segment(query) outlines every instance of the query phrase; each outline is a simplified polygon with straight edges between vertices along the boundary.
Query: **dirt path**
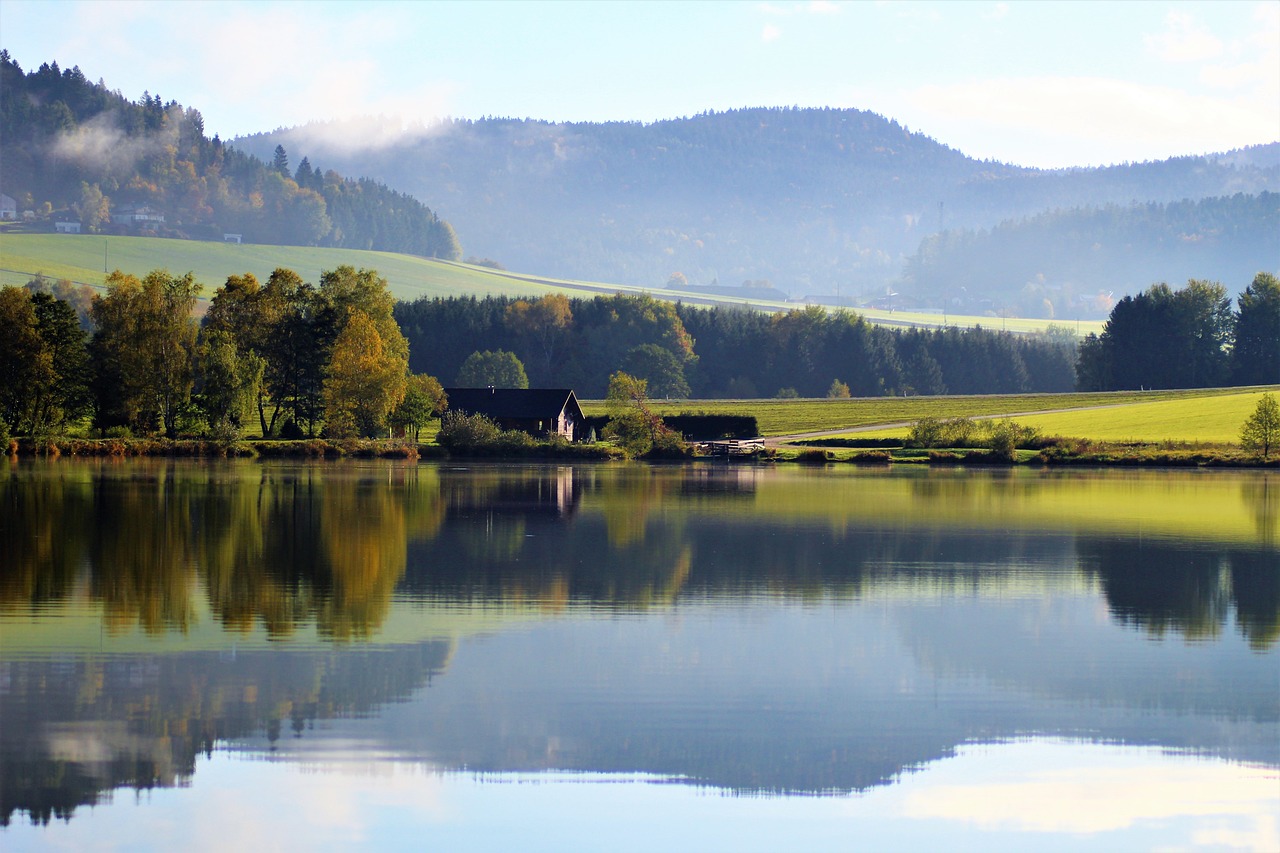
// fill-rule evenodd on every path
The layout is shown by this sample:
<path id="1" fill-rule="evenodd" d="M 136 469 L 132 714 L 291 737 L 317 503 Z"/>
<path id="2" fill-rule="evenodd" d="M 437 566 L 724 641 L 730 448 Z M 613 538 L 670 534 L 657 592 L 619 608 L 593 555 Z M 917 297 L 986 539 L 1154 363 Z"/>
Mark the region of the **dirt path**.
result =
<path id="1" fill-rule="evenodd" d="M 827 430 L 776 436 L 767 436 L 762 439 L 767 446 L 775 446 L 797 441 L 817 439 L 836 436 L 843 436 L 858 433 L 910 427 L 915 421 L 894 422 L 870 424 Z M 970 416 L 971 420 L 989 420 L 1075 412 L 1111 409 L 1134 405 L 1132 402 L 1056 409 L 980 415 Z"/>

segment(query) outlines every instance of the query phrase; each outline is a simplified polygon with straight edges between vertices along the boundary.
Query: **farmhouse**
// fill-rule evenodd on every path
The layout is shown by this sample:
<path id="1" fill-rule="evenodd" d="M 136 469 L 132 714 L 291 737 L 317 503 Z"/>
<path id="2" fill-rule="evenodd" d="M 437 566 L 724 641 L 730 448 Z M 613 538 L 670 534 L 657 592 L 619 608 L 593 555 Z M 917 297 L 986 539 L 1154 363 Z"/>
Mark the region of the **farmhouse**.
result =
<path id="1" fill-rule="evenodd" d="M 81 223 L 77 221 L 56 221 L 55 228 L 57 233 L 74 234 L 81 234 Z"/>
<path id="2" fill-rule="evenodd" d="M 445 388 L 449 410 L 482 415 L 490 419 L 503 429 L 515 429 L 540 437 L 559 435 L 573 442 L 585 438 L 586 420 L 572 389 L 504 389 L 491 387 L 484 388 Z"/>
<path id="3" fill-rule="evenodd" d="M 14 198 L 6 194 L 0 193 L 0 220 L 15 220 L 17 217 L 17 203 Z"/>
<path id="4" fill-rule="evenodd" d="M 149 225 L 162 224 L 166 221 L 164 214 L 147 205 L 134 206 L 130 205 L 124 205 L 112 211 L 111 217 L 112 223 L 142 228 Z"/>

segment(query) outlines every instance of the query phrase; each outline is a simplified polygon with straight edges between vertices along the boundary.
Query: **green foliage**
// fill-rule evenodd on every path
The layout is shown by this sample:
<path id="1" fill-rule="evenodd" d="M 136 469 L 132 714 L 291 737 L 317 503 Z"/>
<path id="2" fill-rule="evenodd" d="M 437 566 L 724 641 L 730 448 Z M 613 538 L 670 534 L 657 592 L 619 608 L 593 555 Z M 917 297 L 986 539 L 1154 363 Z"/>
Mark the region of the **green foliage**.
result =
<path id="1" fill-rule="evenodd" d="M 229 332 L 217 330 L 204 334 L 199 351 L 199 368 L 201 391 L 199 397 L 200 407 L 212 436 L 219 441 L 233 441 L 243 436 L 246 419 L 250 417 L 262 385 L 266 361 L 252 351 L 241 353 L 234 338 Z"/>
<path id="2" fill-rule="evenodd" d="M 775 399 L 783 400 L 799 398 L 799 394 L 794 387 L 783 387 L 778 390 L 774 396 Z"/>
<path id="3" fill-rule="evenodd" d="M 1241 428 L 1240 441 L 1242 448 L 1247 452 L 1258 455 L 1267 460 L 1271 451 L 1280 445 L 1280 405 L 1270 393 L 1264 393 L 1259 400 L 1254 412 L 1248 417 Z"/>
<path id="4" fill-rule="evenodd" d="M 1232 338 L 1234 321 L 1225 287 L 1218 283 L 1192 279 L 1177 292 L 1164 284 L 1153 285 L 1137 297 L 1124 297 L 1112 311 L 1101 336 L 1087 338 L 1080 351 L 1077 373 L 1080 390 L 1122 390 L 1148 388 L 1220 387 L 1228 378 L 1230 366 L 1227 348 Z"/>
<path id="5" fill-rule="evenodd" d="M 1271 273 L 1259 272 L 1238 299 L 1239 309 L 1236 319 L 1232 357 L 1233 382 L 1242 385 L 1265 384 L 1280 384 L 1280 279 Z"/>
<path id="6" fill-rule="evenodd" d="M 986 443 L 993 457 L 1007 461 L 1013 461 L 1016 449 L 1036 439 L 1036 432 L 1033 428 L 1020 426 L 1008 418 L 997 421 L 989 422 L 989 426 L 986 430 Z"/>
<path id="7" fill-rule="evenodd" d="M 623 365 L 626 372 L 645 381 L 654 395 L 666 398 L 687 398 L 690 393 L 690 388 L 685 378 L 681 361 L 667 349 L 651 343 L 635 347 L 627 353 Z"/>
<path id="8" fill-rule="evenodd" d="M 176 436 L 180 415 L 188 406 L 193 385 L 197 325 L 191 316 L 201 287 L 189 273 L 178 278 L 163 270 L 154 270 L 142 280 L 116 271 L 109 276 L 107 295 L 94 301 L 93 314 L 97 329 L 90 347 L 97 374 L 94 388 L 97 400 L 96 420 L 99 428 L 124 424 L 144 433 L 162 429 L 168 437 Z"/>
<path id="9" fill-rule="evenodd" d="M 524 369 L 524 365 L 514 353 L 502 350 L 494 351 L 473 352 L 462 365 L 457 375 L 456 383 L 458 387 L 477 388 L 486 387 L 524 389 L 529 388 L 529 381 Z"/>
<path id="10" fill-rule="evenodd" d="M 849 387 L 846 383 L 840 382 L 838 379 L 834 379 L 826 394 L 827 399 L 847 399 L 851 396 Z"/>
<path id="11" fill-rule="evenodd" d="M 976 421 L 964 416 L 947 419 L 928 417 L 913 422 L 903 446 L 914 448 L 957 448 L 986 447 L 998 458 L 1012 460 L 1014 449 L 1032 444 L 1038 438 L 1038 431 L 1032 427 L 1022 426 L 1007 418 Z"/>
<path id="12" fill-rule="evenodd" d="M 419 441 L 421 428 L 429 423 L 432 419 L 441 415 L 447 406 L 447 398 L 439 380 L 424 373 L 408 377 L 404 399 L 389 415 L 388 421 L 392 426 L 405 430 L 415 443 Z"/>
<path id="13" fill-rule="evenodd" d="M 533 437 L 521 430 L 501 430 L 493 421 L 482 415 L 470 415 L 462 412 L 446 411 L 441 420 L 441 428 L 437 436 L 437 443 L 453 452 L 483 455 L 495 455 L 527 452 L 538 444 Z"/>
<path id="14" fill-rule="evenodd" d="M 616 442 L 629 456 L 638 457 L 652 454 L 662 456 L 683 455 L 684 447 L 679 434 L 669 429 L 649 405 L 646 381 L 620 371 L 611 376 L 605 404 L 610 419 L 603 432 L 605 439 Z"/>

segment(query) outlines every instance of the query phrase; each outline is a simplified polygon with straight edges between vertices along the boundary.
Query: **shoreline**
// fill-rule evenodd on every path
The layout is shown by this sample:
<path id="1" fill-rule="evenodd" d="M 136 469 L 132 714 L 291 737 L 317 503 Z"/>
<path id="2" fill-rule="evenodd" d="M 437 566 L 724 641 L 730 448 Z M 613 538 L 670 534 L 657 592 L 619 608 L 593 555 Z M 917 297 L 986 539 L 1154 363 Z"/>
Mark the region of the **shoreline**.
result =
<path id="1" fill-rule="evenodd" d="M 537 446 L 520 453 L 498 452 L 482 449 L 469 453 L 401 439 L 360 439 L 246 440 L 223 442 L 203 439 L 121 438 L 99 439 L 63 438 L 39 439 L 11 439 L 4 453 L 11 458 L 170 458 L 215 459 L 239 458 L 312 460 L 365 459 L 483 459 L 496 462 L 549 461 L 619 461 L 624 458 L 616 448 L 603 444 Z M 1280 468 L 1280 454 L 1267 459 L 1246 455 L 1240 450 L 1194 448 L 1182 449 L 1122 446 L 1075 453 L 1059 446 L 1020 452 L 1012 459 L 996 456 L 983 449 L 907 450 L 900 448 L 853 449 L 845 454 L 826 449 L 797 447 L 794 454 L 783 452 L 775 445 L 756 455 L 731 459 L 697 456 L 636 461 L 666 462 L 706 461 L 724 465 L 795 464 L 807 466 L 852 465 L 862 467 L 1067 467 L 1218 468 L 1269 469 Z"/>

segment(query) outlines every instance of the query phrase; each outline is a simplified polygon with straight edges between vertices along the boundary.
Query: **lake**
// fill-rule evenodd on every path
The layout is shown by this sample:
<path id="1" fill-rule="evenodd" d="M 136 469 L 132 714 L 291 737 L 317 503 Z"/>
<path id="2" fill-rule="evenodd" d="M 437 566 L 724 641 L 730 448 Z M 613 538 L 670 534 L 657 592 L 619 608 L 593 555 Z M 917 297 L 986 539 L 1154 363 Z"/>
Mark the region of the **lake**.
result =
<path id="1" fill-rule="evenodd" d="M 1280 476 L 1260 471 L 863 470 L 847 467 L 440 464 L 378 461 L 328 463 L 17 460 L 0 474 L 0 848 L 598 850 L 1020 849 L 1280 849 Z"/>

